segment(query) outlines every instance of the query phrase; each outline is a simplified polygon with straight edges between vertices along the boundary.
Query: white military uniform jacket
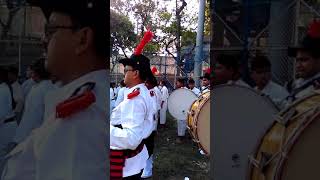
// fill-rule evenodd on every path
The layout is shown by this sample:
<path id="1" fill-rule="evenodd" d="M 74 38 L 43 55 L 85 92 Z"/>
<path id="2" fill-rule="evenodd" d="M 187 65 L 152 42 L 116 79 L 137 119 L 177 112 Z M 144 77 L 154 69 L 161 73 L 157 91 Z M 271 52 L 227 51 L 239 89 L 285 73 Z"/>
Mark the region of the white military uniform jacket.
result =
<path id="1" fill-rule="evenodd" d="M 43 80 L 33 86 L 28 95 L 26 99 L 25 104 L 23 115 L 20 123 L 16 131 L 16 136 L 15 134 L 14 142 L 18 143 L 22 141 L 30 134 L 33 129 L 40 127 L 43 122 L 44 118 L 45 106 L 45 97 L 47 93 L 57 88 L 52 84 L 53 83 L 49 80 Z"/>
<path id="2" fill-rule="evenodd" d="M 128 94 L 124 99 L 112 112 L 110 122 L 110 149 L 117 150 L 129 150 L 127 149 L 135 150 L 142 141 L 148 137 L 149 137 L 153 130 L 153 117 L 154 113 L 153 106 L 154 105 L 149 91 L 144 83 L 135 86 L 129 89 L 129 92 L 133 92 L 135 89 L 139 88 L 140 94 L 135 97 L 128 99 Z M 125 164 L 123 171 L 123 177 L 131 176 L 139 173 L 145 167 L 147 159 L 149 158 L 148 152 L 145 145 L 144 146 L 143 150 L 138 154 L 132 158 L 126 159 Z M 122 125 L 123 129 L 115 127 L 113 125 Z"/>
<path id="3" fill-rule="evenodd" d="M 99 180 L 105 180 L 107 176 L 107 163 L 106 149 L 107 145 L 106 136 L 106 123 L 105 118 L 107 114 L 106 106 L 107 98 L 106 94 L 107 70 L 101 70 L 89 73 L 52 92 L 46 102 L 46 116 L 44 122 L 40 128 L 34 130 L 29 137 L 9 153 L 7 164 L 3 173 L 2 180 L 86 180 L 90 179 Z M 87 108 L 71 115 L 65 118 L 56 118 L 56 105 L 68 99 L 79 87 L 88 82 L 92 82 L 96 84 L 92 91 L 95 96 L 96 101 Z"/>
<path id="4" fill-rule="evenodd" d="M 278 84 L 273 82 L 274 81 L 269 81 L 269 82 L 260 92 L 268 96 L 275 104 L 280 105 L 281 103 L 289 94 L 286 89 Z M 257 87 L 254 88 L 258 91 L 259 91 Z"/>
<path id="5" fill-rule="evenodd" d="M 31 78 L 27 79 L 24 83 L 23 81 L 22 88 L 25 99 L 27 96 L 27 95 L 30 91 L 32 87 L 35 83 L 35 81 Z"/>
<path id="6" fill-rule="evenodd" d="M 119 105 L 124 99 L 125 88 L 126 89 L 128 88 L 125 87 L 123 87 L 119 89 L 117 97 L 115 103 L 115 107 Z"/>
<path id="7" fill-rule="evenodd" d="M 22 113 L 24 104 L 24 100 L 25 100 L 22 87 L 21 86 L 16 80 L 15 82 L 11 84 L 12 89 L 13 93 L 13 97 L 15 102 L 16 102 L 16 106 L 14 110 L 14 112 L 18 114 L 21 113 Z"/>
<path id="8" fill-rule="evenodd" d="M 190 90 L 193 92 L 198 96 L 202 95 L 201 94 L 201 92 L 198 88 L 194 87 L 194 88 Z"/>

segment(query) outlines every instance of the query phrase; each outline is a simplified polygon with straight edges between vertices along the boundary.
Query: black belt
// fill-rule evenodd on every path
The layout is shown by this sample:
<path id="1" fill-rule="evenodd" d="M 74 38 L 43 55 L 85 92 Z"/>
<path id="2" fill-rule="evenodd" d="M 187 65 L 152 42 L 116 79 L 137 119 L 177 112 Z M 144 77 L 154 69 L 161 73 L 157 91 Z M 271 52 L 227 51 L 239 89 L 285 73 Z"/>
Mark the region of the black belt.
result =
<path id="1" fill-rule="evenodd" d="M 15 120 L 15 118 L 13 117 L 8 119 L 7 119 L 3 122 L 5 123 L 14 122 Z"/>

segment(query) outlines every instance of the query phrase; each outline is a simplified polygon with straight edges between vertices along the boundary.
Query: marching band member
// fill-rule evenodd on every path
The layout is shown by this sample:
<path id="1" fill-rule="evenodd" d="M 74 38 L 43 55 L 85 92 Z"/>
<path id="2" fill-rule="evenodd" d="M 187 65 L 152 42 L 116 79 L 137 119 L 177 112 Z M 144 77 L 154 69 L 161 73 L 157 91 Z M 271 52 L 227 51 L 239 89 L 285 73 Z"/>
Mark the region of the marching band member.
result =
<path id="1" fill-rule="evenodd" d="M 105 0 L 45 0 L 33 5 L 41 6 L 48 20 L 44 42 L 47 48 L 47 69 L 62 82 L 62 87 L 53 91 L 46 97 L 45 106 L 45 117 L 41 126 L 33 131 L 24 141 L 20 143 L 8 154 L 5 168 L 1 180 L 86 180 L 90 179 L 105 180 L 107 175 L 106 132 L 107 123 L 105 119 L 107 115 L 107 107 L 106 84 L 107 80 L 106 61 L 108 50 L 104 47 L 108 43 L 107 38 L 107 4 Z"/>
<path id="2" fill-rule="evenodd" d="M 214 70 L 215 75 L 215 79 L 214 80 L 213 85 L 226 84 L 234 84 L 251 88 L 251 87 L 240 78 L 239 65 L 239 64 L 236 57 L 231 55 L 220 54 L 216 59 L 216 62 Z M 208 76 L 209 78 L 210 80 L 210 76 Z"/>
<path id="3" fill-rule="evenodd" d="M 150 69 L 150 61 L 148 58 L 141 54 L 143 49 L 147 42 L 151 41 L 153 34 L 149 30 L 145 35 L 141 42 L 137 47 L 131 58 L 122 59 L 119 62 L 123 64 L 125 68 L 125 75 L 124 82 L 129 89 L 129 92 L 125 98 L 112 112 L 110 122 L 110 179 L 140 179 L 142 172 L 146 165 L 147 159 L 149 158 L 148 151 L 145 144 L 145 140 L 150 136 L 154 128 L 154 106 L 152 98 L 148 89 L 145 84 L 145 82 L 148 77 L 153 75 Z"/>
<path id="4" fill-rule="evenodd" d="M 159 97 L 158 99 L 159 94 L 157 94 L 155 89 L 157 86 L 157 81 L 155 77 L 153 76 L 149 76 L 146 81 L 146 85 L 150 92 L 153 102 L 153 111 L 154 115 L 153 120 L 153 131 L 152 133 L 145 141 L 149 156 L 148 160 L 147 160 L 145 168 L 144 167 L 143 172 L 141 178 L 148 178 L 152 177 L 153 158 L 154 144 L 154 139 L 156 134 L 158 121 L 157 116 L 159 108 Z"/>
<path id="5" fill-rule="evenodd" d="M 27 137 L 28 137 L 33 129 L 40 127 L 43 122 L 44 118 L 44 111 L 45 97 L 47 93 L 55 88 L 51 81 L 49 79 L 49 73 L 45 70 L 44 63 L 45 59 L 40 59 L 31 66 L 32 72 L 32 78 L 36 84 L 32 88 L 29 93 L 26 99 L 25 104 L 23 115 L 20 123 L 16 131 L 15 138 L 14 136 L 13 142 L 17 144 L 23 141 Z"/>
<path id="6" fill-rule="evenodd" d="M 283 87 L 272 81 L 271 68 L 271 64 L 267 57 L 263 56 L 256 56 L 251 62 L 251 76 L 254 81 L 256 85 L 255 90 L 256 90 L 269 97 L 276 105 L 280 105 L 282 100 L 286 98 L 289 94 L 284 87 Z"/>
<path id="7" fill-rule="evenodd" d="M 124 81 L 123 79 L 120 83 L 120 87 L 121 87 L 118 92 L 118 95 L 115 103 L 115 107 L 119 105 L 124 99 L 125 89 L 126 91 L 126 86 L 124 82 Z"/>
<path id="8" fill-rule="evenodd" d="M 201 94 L 205 93 L 209 91 L 210 91 L 210 75 L 209 73 L 205 73 L 204 76 L 200 77 L 202 84 L 201 90 Z"/>
<path id="9" fill-rule="evenodd" d="M 186 119 L 178 119 L 177 122 L 177 132 L 178 136 L 176 140 L 177 143 L 182 143 L 184 139 L 187 128 L 187 124 Z M 176 89 L 182 88 L 187 89 L 185 86 L 185 79 L 183 78 L 178 78 L 176 82 Z"/>
<path id="10" fill-rule="evenodd" d="M 35 84 L 34 80 L 31 78 L 32 74 L 31 66 L 28 66 L 26 73 L 27 80 L 24 81 L 22 85 L 23 95 L 24 93 L 24 98 L 26 98 L 33 85 Z"/>
<path id="11" fill-rule="evenodd" d="M 319 52 L 320 46 L 320 21 L 314 21 L 310 26 L 306 35 L 302 41 L 298 46 L 294 47 L 289 47 L 288 51 L 290 57 L 295 57 L 296 61 L 296 75 L 298 79 L 294 82 L 292 91 L 289 97 L 287 98 L 289 103 L 299 98 L 306 96 L 316 89 L 320 88 L 320 50 Z"/>
<path id="12" fill-rule="evenodd" d="M 188 81 L 188 85 L 189 89 L 193 92 L 199 97 L 201 95 L 201 91 L 197 88 L 195 86 L 195 82 L 191 77 Z"/>
<path id="13" fill-rule="evenodd" d="M 161 101 L 160 118 L 160 123 L 158 124 L 163 125 L 165 125 L 166 121 L 166 115 L 168 106 L 167 102 L 168 104 L 168 99 L 169 95 L 168 90 L 166 86 L 166 84 L 164 80 L 161 80 L 159 84 L 160 89 L 162 97 L 161 95 Z"/>

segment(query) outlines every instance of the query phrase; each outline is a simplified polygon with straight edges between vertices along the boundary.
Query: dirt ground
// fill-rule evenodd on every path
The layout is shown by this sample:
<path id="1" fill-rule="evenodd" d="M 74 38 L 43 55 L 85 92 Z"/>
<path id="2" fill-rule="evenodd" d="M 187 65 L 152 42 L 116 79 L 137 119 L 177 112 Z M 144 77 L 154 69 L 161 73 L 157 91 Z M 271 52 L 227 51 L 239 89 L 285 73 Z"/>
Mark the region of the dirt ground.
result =
<path id="1" fill-rule="evenodd" d="M 158 127 L 158 132 L 155 139 L 154 159 L 153 178 L 149 179 L 158 180 L 184 180 L 185 177 L 189 177 L 190 180 L 209 180 L 209 158 L 205 156 L 200 154 L 198 148 L 197 144 L 193 142 L 188 131 L 186 134 L 186 138 L 184 142 L 180 144 L 176 143 L 177 131 L 177 125 L 176 120 L 174 120 L 168 112 L 167 117 L 166 127 L 164 128 Z"/>

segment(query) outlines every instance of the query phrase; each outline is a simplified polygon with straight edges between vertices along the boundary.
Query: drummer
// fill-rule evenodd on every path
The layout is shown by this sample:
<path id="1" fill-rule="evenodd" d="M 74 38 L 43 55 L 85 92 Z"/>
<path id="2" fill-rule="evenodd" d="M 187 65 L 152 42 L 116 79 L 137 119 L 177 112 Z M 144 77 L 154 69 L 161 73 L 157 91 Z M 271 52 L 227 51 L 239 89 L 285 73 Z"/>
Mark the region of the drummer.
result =
<path id="1" fill-rule="evenodd" d="M 177 143 L 182 143 L 184 141 L 187 127 L 187 124 L 186 119 L 177 119 L 177 132 L 178 136 L 176 140 Z M 178 78 L 176 82 L 176 89 L 182 88 L 187 89 L 185 86 L 185 78 Z"/>
<path id="2" fill-rule="evenodd" d="M 214 69 L 215 78 L 213 84 L 213 85 L 228 84 L 234 84 L 251 88 L 249 85 L 240 78 L 240 68 L 239 63 L 236 56 L 232 55 L 220 54 L 216 59 L 216 63 Z"/>
<path id="3" fill-rule="evenodd" d="M 198 88 L 195 87 L 195 82 L 191 77 L 188 81 L 188 85 L 189 89 L 193 92 L 198 96 L 200 96 L 201 92 Z"/>
<path id="4" fill-rule="evenodd" d="M 262 93 L 263 94 L 269 96 L 274 103 L 278 105 L 280 104 L 282 100 L 286 98 L 289 94 L 285 88 L 276 83 L 271 80 L 272 77 L 271 72 L 271 64 L 267 57 L 259 55 L 259 56 L 254 57 L 251 62 L 251 76 L 254 81 L 256 85 L 255 90 Z"/>
<path id="5" fill-rule="evenodd" d="M 201 94 L 208 92 L 209 90 L 210 92 L 210 75 L 209 73 L 205 73 L 203 77 L 202 75 L 200 78 L 202 80 L 201 83 L 202 81 Z"/>
<path id="6" fill-rule="evenodd" d="M 295 58 L 296 62 L 296 74 L 297 80 L 293 84 L 293 89 L 288 100 L 290 102 L 308 95 L 313 92 L 313 90 L 320 88 L 320 29 L 320 21 L 314 21 L 310 26 L 308 32 L 304 38 L 300 43 L 300 44 L 294 47 L 289 47 L 288 52 L 289 56 Z"/>

